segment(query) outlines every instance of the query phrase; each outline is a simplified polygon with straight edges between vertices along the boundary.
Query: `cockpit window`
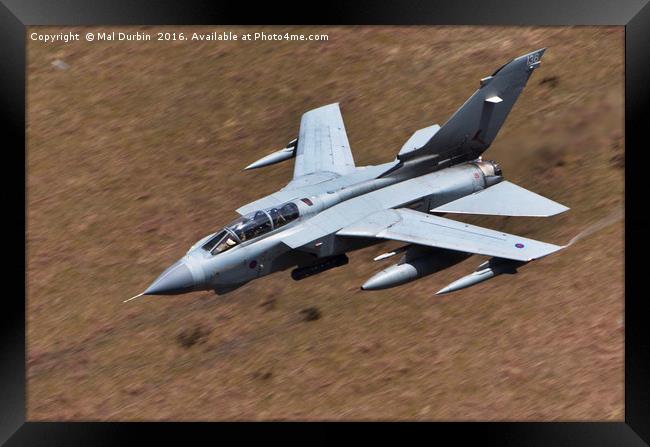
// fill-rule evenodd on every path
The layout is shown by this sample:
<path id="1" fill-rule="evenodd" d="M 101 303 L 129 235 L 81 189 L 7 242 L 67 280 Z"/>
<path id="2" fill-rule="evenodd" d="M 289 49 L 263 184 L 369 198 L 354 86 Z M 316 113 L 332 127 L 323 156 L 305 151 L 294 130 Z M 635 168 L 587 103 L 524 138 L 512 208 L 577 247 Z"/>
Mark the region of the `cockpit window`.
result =
<path id="1" fill-rule="evenodd" d="M 271 220 L 268 214 L 264 211 L 259 211 L 245 215 L 235 221 L 227 227 L 243 242 L 254 238 L 260 235 L 271 231 L 273 228 Z"/>
<path id="2" fill-rule="evenodd" d="M 221 240 L 211 252 L 214 255 L 225 251 L 237 245 L 237 241 L 235 239 L 231 234 L 227 233 L 226 237 Z"/>
<path id="3" fill-rule="evenodd" d="M 218 233 L 207 241 L 202 247 L 203 249 L 207 251 L 211 251 L 220 241 L 224 236 L 225 236 L 226 232 L 225 230 Z"/>
<path id="4" fill-rule="evenodd" d="M 202 247 L 205 250 L 209 252 L 214 255 L 225 251 L 235 246 L 238 242 L 234 236 L 226 230 L 221 231 L 207 241 Z"/>
<path id="5" fill-rule="evenodd" d="M 278 228 L 294 220 L 299 217 L 299 213 L 298 208 L 294 203 L 290 202 L 285 204 L 279 208 L 272 208 L 268 210 L 269 214 L 271 217 L 274 227 L 274 228 Z"/>
<path id="6" fill-rule="evenodd" d="M 299 217 L 299 210 L 297 205 L 291 202 L 289 202 L 281 206 L 258 211 L 244 215 L 225 227 L 225 229 L 220 232 L 206 242 L 202 247 L 214 255 L 225 251 L 242 242 L 248 241 L 285 225 Z"/>

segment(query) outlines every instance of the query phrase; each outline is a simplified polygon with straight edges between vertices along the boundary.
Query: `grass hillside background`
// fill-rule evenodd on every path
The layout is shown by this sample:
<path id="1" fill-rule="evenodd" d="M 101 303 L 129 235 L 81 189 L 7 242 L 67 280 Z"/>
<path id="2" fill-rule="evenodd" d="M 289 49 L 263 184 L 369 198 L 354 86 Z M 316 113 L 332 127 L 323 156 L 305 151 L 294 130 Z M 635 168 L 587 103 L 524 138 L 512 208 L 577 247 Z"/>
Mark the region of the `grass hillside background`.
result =
<path id="1" fill-rule="evenodd" d="M 31 27 L 29 32 L 81 32 L 82 42 L 47 44 L 28 40 L 27 246 L 28 416 L 29 420 L 415 419 L 438 420 L 622 420 L 624 416 L 623 241 L 624 153 L 623 129 L 624 33 L 623 27 L 357 27 L 55 28 Z M 540 69 L 536 70 L 485 158 L 499 161 L 508 180 L 571 207 L 570 211 L 549 219 L 476 217 L 463 220 L 562 245 L 583 231 L 585 236 L 565 250 L 522 268 L 516 276 L 505 275 L 451 295 L 433 296 L 441 287 L 472 271 L 483 259 L 476 256 L 450 269 L 400 287 L 378 292 L 362 292 L 359 285 L 395 260 L 372 262 L 373 257 L 398 244 L 388 243 L 351 253 L 349 264 L 297 283 L 291 280 L 288 271 L 260 279 L 222 298 L 207 292 L 168 297 L 145 297 L 125 304 L 121 301 L 140 292 L 196 241 L 236 217 L 234 209 L 283 187 L 292 176 L 292 161 L 246 173 L 240 169 L 296 138 L 302 112 L 339 101 L 357 166 L 389 162 L 413 132 L 434 123 L 442 124 L 475 91 L 480 80 L 514 57 L 547 46 Z M 328 33 L 327 42 L 84 42 L 84 32 L 97 31 L 256 32 Z"/>

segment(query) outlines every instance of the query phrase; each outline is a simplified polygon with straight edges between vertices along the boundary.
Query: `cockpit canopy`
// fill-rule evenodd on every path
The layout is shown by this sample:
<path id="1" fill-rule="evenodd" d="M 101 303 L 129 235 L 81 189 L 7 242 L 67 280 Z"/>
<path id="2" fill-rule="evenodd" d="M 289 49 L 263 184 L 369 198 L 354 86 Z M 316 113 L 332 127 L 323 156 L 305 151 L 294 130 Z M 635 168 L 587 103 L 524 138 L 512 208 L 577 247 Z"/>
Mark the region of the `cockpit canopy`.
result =
<path id="1" fill-rule="evenodd" d="M 228 225 L 205 243 L 202 248 L 214 255 L 225 251 L 242 242 L 248 241 L 285 225 L 299 217 L 299 211 L 297 205 L 292 202 L 288 202 L 278 207 L 274 207 L 261 210 L 247 214 L 237 219 Z"/>

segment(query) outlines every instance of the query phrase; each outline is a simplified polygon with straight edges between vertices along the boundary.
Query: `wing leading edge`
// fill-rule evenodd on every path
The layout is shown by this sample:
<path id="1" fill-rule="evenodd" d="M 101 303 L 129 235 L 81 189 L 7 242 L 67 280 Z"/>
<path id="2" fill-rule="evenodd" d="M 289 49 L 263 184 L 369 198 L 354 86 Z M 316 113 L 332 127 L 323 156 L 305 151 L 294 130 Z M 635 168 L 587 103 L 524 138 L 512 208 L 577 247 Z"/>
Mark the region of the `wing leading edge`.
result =
<path id="1" fill-rule="evenodd" d="M 339 230 L 336 234 L 340 236 L 381 238 L 416 244 L 514 260 L 526 262 L 546 256 L 559 250 L 563 247 L 452 220 L 407 209 L 391 209 L 375 213 L 349 226 Z"/>

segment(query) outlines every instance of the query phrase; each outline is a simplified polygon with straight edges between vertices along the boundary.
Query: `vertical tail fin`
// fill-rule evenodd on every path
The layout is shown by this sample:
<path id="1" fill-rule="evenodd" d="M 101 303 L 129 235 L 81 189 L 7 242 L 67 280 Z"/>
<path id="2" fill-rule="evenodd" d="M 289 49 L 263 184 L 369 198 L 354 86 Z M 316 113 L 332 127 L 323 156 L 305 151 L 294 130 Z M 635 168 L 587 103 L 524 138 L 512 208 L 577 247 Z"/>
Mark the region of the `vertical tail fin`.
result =
<path id="1" fill-rule="evenodd" d="M 422 157 L 439 162 L 457 159 L 459 161 L 476 158 L 488 148 L 496 136 L 528 80 L 533 70 L 538 67 L 545 48 L 521 56 L 504 65 L 489 76 L 482 79 L 480 87 L 451 117 L 432 137 L 428 142 L 418 149 L 397 155 L 401 161 Z"/>

